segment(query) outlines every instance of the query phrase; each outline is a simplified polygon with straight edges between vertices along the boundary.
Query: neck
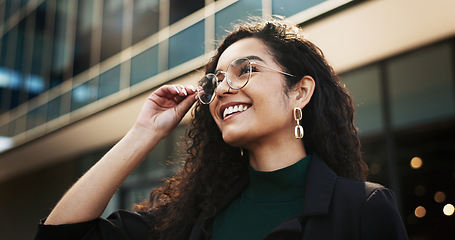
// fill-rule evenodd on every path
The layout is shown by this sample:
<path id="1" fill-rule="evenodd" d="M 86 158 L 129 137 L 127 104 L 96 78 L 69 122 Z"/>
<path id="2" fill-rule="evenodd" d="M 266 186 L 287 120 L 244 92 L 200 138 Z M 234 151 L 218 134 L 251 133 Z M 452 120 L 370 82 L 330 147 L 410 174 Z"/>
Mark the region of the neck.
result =
<path id="1" fill-rule="evenodd" d="M 255 170 L 268 172 L 273 171 L 287 167 L 295 163 L 303 158 L 307 156 L 302 140 L 293 138 L 284 141 L 278 140 L 268 144 L 264 143 L 257 144 L 253 146 L 248 147 L 249 160 L 250 164 Z"/>

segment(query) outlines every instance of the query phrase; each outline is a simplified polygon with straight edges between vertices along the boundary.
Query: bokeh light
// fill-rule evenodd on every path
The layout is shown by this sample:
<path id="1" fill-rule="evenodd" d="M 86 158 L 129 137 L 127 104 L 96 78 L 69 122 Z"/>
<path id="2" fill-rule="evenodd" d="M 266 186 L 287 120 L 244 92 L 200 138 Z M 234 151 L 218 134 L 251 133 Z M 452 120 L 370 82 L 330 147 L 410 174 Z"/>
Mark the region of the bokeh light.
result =
<path id="1" fill-rule="evenodd" d="M 443 209 L 444 214 L 447 216 L 452 216 L 455 210 L 454 206 L 451 204 L 446 204 Z"/>
<path id="2" fill-rule="evenodd" d="M 414 212 L 415 216 L 419 218 L 423 218 L 426 214 L 426 209 L 422 206 L 418 206 L 415 210 Z"/>
<path id="3" fill-rule="evenodd" d="M 444 192 L 440 191 L 436 192 L 434 195 L 434 199 L 437 203 L 441 203 L 445 201 L 446 197 L 446 194 Z"/>
<path id="4" fill-rule="evenodd" d="M 411 160 L 410 164 L 413 169 L 417 169 L 421 167 L 423 164 L 423 162 L 421 158 L 417 157 L 413 157 Z"/>

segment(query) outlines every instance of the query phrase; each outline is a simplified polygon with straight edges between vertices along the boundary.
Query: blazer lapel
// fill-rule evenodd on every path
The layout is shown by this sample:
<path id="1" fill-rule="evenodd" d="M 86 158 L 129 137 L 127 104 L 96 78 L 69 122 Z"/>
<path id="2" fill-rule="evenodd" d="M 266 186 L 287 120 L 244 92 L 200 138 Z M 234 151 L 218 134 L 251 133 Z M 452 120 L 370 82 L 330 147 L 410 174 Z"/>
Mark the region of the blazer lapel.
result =
<path id="1" fill-rule="evenodd" d="M 317 154 L 313 154 L 308 173 L 306 186 L 305 193 L 304 208 L 302 216 L 319 215 L 329 214 L 329 208 L 332 197 L 334 190 L 337 177 L 336 173 L 331 169 L 327 165 Z"/>
<path id="2" fill-rule="evenodd" d="M 301 239 L 306 222 L 309 216 L 328 214 L 337 176 L 317 154 L 313 154 L 308 171 L 304 202 L 304 208 L 301 216 L 295 216 L 282 223 L 269 234 L 265 238 L 265 240 L 294 240 Z"/>

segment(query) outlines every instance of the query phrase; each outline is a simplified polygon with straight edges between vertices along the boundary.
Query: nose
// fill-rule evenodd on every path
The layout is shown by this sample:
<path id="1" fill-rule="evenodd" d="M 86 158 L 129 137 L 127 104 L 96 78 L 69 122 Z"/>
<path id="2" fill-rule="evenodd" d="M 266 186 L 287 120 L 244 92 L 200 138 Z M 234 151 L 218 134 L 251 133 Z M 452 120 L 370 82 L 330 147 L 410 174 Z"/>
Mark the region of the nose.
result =
<path id="1" fill-rule="evenodd" d="M 226 78 L 219 82 L 217 87 L 215 91 L 216 96 L 218 97 L 222 97 L 228 94 L 235 94 L 239 91 L 238 90 L 232 89 L 229 85 L 227 81 L 227 78 Z"/>

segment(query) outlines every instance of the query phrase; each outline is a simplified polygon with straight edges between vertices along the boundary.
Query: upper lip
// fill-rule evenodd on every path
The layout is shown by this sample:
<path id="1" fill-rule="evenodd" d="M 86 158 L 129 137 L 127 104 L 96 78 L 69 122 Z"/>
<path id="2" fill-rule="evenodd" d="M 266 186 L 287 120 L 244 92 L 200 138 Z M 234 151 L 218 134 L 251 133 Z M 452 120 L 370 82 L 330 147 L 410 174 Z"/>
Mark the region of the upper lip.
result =
<path id="1" fill-rule="evenodd" d="M 248 107 L 252 105 L 249 103 L 241 102 L 237 102 L 233 101 L 235 102 L 229 102 L 221 105 L 220 109 L 219 110 L 219 115 L 222 116 L 223 116 L 223 113 L 225 109 L 231 106 L 240 105 L 248 106 Z"/>

